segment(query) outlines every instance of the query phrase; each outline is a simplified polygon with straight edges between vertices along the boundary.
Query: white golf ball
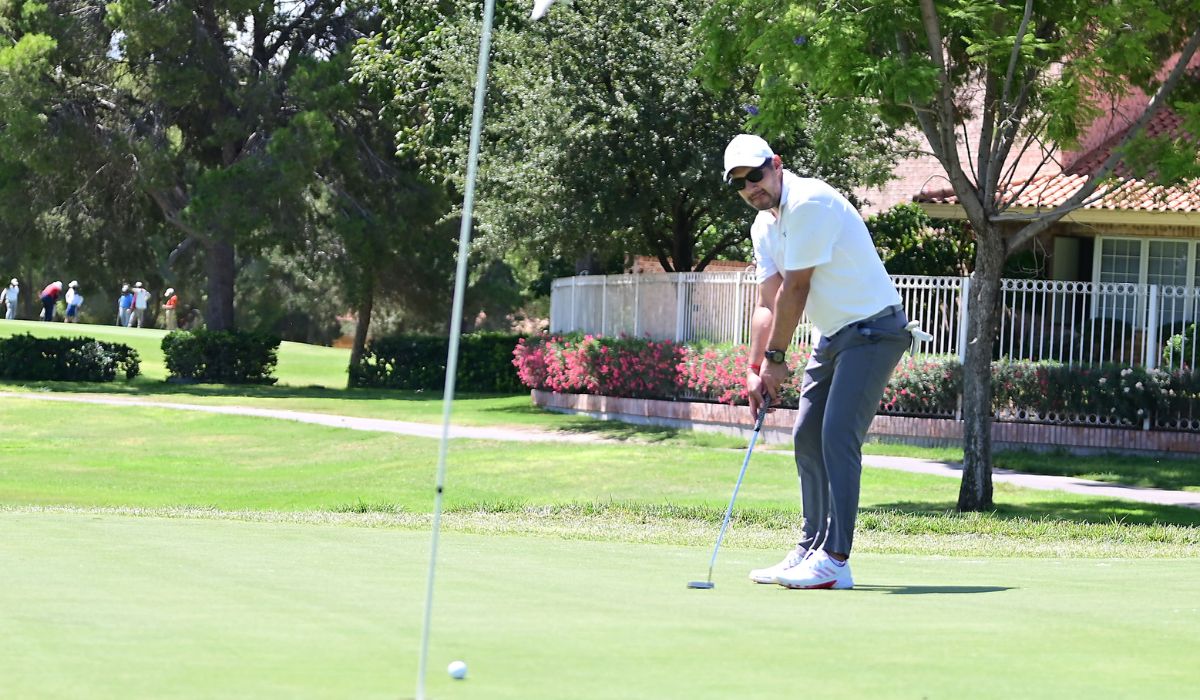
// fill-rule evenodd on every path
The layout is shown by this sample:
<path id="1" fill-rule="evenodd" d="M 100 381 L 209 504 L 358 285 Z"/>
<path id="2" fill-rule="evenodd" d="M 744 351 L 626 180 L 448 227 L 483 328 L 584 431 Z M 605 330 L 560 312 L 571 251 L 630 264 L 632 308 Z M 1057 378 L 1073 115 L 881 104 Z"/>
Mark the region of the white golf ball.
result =
<path id="1" fill-rule="evenodd" d="M 460 680 L 465 678 L 467 671 L 467 665 L 462 660 L 457 660 L 450 663 L 447 668 L 447 672 L 452 678 Z"/>

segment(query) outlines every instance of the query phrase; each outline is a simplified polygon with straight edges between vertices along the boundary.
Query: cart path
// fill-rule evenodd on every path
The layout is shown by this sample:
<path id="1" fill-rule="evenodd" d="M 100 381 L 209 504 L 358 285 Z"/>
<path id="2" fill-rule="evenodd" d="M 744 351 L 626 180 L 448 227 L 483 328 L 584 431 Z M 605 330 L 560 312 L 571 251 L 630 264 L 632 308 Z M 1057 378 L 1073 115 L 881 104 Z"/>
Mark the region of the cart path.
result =
<path id="1" fill-rule="evenodd" d="M 382 419 L 353 417 L 330 414 L 230 405 L 205 405 L 158 401 L 132 397 L 0 392 L 0 399 L 18 399 L 104 405 L 134 405 L 144 407 L 287 420 L 338 428 L 438 439 L 442 433 L 441 425 Z M 1200 492 L 1174 491 L 1138 487 L 1067 477 L 1020 473 L 1002 469 L 993 469 L 993 482 L 1011 484 L 1030 489 L 1059 491 L 1162 505 L 1180 506 L 1200 510 Z M 624 441 L 584 434 L 517 427 L 481 427 L 450 425 L 449 438 L 523 442 L 602 443 L 620 444 Z M 912 458 L 864 455 L 865 466 L 956 478 L 961 478 L 962 464 Z"/>

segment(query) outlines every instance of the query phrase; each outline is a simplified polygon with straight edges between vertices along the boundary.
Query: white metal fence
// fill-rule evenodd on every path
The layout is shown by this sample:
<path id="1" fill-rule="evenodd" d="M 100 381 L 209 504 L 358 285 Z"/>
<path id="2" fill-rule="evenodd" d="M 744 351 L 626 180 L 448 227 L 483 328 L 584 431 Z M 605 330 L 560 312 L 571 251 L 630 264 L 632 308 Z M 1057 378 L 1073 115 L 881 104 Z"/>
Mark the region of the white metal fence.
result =
<path id="1" fill-rule="evenodd" d="M 1004 279 L 1001 324 L 995 343 L 997 355 L 1013 359 L 1058 360 L 1073 366 L 1113 362 L 1152 368 L 1166 364 L 1196 367 L 1200 352 L 1196 321 L 1200 318 L 1200 288 L 1129 284 Z M 753 272 L 724 272 L 580 276 L 555 280 L 552 287 L 550 331 L 556 333 L 576 331 L 601 335 L 629 335 L 688 342 L 748 343 L 751 316 L 758 294 Z M 918 319 L 934 339 L 920 349 L 922 353 L 962 355 L 966 342 L 968 277 L 893 276 L 909 319 Z M 797 334 L 806 340 L 810 329 L 803 323 Z"/>

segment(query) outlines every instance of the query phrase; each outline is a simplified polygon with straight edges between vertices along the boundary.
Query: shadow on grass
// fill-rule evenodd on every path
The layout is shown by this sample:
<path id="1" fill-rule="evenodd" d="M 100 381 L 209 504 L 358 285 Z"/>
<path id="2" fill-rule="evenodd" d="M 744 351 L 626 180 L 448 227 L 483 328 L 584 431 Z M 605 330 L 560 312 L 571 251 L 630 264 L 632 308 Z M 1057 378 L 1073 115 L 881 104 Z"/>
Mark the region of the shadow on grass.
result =
<path id="1" fill-rule="evenodd" d="M 1177 506 L 1170 506 L 1112 499 L 1099 499 L 1081 503 L 1057 501 L 1036 502 L 1021 504 L 997 504 L 995 509 L 983 515 L 1004 520 L 1055 520 L 1086 524 L 1107 524 L 1120 523 L 1146 525 L 1173 525 L 1200 526 L 1200 510 Z M 883 513 L 898 511 L 907 514 L 938 517 L 936 516 L 956 515 L 954 502 L 920 502 L 907 501 L 884 504 L 877 504 L 861 510 L 865 513 Z M 972 514 L 961 514 L 966 518 Z"/>
<path id="2" fill-rule="evenodd" d="M 972 594 L 1002 592 L 1016 589 L 1012 587 L 996 586 L 916 586 L 894 585 L 868 585 L 856 584 L 852 590 L 901 595 L 950 594 Z"/>

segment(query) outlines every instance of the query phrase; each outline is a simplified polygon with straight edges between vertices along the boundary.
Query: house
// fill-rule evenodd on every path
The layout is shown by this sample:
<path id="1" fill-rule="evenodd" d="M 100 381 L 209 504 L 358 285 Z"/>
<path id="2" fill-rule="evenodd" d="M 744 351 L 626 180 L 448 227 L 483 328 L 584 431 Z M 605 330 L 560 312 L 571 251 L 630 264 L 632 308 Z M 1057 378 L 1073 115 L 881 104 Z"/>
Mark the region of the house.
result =
<path id="1" fill-rule="evenodd" d="M 1049 280 L 1154 285 L 1171 288 L 1162 300 L 1175 308 L 1162 321 L 1195 320 L 1200 313 L 1196 297 L 1200 292 L 1200 180 L 1171 188 L 1153 187 L 1118 167 L 1116 184 L 1102 186 L 1085 206 L 1070 213 L 1037 238 L 1032 245 L 1043 262 L 1039 277 Z M 1075 152 L 1028 150 L 1016 164 L 1011 184 L 1001 196 L 1012 202 L 1010 213 L 1035 213 L 1053 209 L 1079 190 L 1090 175 L 1098 169 L 1146 107 L 1150 99 L 1139 91 L 1113 107 L 1087 129 Z M 904 160 L 897 168 L 898 179 L 884 188 L 856 193 L 870 203 L 863 214 L 878 212 L 903 201 L 916 201 L 932 218 L 965 219 L 965 215 L 941 165 L 931 155 Z M 1183 133 L 1179 116 L 1165 106 L 1156 113 L 1146 128 L 1151 135 L 1172 134 L 1196 140 L 1197 135 Z M 1189 64 L 1188 79 L 1200 81 L 1200 54 Z M 979 132 L 977 123 L 967 129 L 975 141 Z M 960 144 L 960 157 L 969 162 L 965 144 Z"/>

